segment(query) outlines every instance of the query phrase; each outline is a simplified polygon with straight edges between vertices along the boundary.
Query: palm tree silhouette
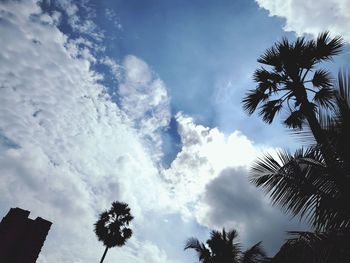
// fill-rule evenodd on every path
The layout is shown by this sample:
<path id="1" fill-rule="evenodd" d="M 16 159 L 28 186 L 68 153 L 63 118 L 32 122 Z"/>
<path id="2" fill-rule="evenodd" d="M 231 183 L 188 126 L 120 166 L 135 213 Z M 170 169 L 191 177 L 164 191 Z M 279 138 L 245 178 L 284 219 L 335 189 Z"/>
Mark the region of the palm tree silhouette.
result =
<path id="1" fill-rule="evenodd" d="M 227 232 L 223 228 L 222 232 L 217 231 L 213 230 L 210 234 L 210 239 L 207 240 L 206 245 L 195 238 L 188 239 L 185 245 L 185 250 L 190 249 L 194 249 L 197 253 L 199 261 L 205 263 L 256 263 L 263 262 L 266 258 L 265 254 L 261 246 L 261 242 L 256 244 L 245 252 L 241 252 L 241 245 L 238 243 L 236 241 L 238 235 L 237 231 L 233 229 Z"/>
<path id="2" fill-rule="evenodd" d="M 265 253 L 263 249 L 262 250 L 261 242 L 259 242 L 244 252 L 243 253 L 240 260 L 240 263 L 259 263 L 268 262 L 268 258 L 267 258 Z"/>
<path id="3" fill-rule="evenodd" d="M 102 263 L 104 259 L 109 248 L 116 246 L 123 246 L 126 242 L 132 235 L 132 229 L 128 228 L 129 224 L 133 218 L 130 212 L 130 207 L 129 209 L 128 204 L 115 201 L 109 210 L 104 212 L 100 214 L 99 219 L 94 225 L 95 226 L 94 230 L 100 242 L 101 240 L 106 248 L 102 257 L 100 263 Z"/>
<path id="4" fill-rule="evenodd" d="M 269 66 L 269 70 L 262 67 L 254 72 L 254 81 L 258 83 L 256 88 L 248 92 L 242 102 L 244 110 L 250 114 L 254 113 L 260 104 L 259 113 L 264 121 L 270 124 L 282 109 L 288 114 L 283 123 L 290 128 L 301 128 L 306 119 L 316 140 L 321 145 L 330 144 L 324 134 L 318 120 L 317 115 L 318 107 L 325 108 L 332 108 L 334 100 L 334 93 L 332 87 L 331 75 L 327 70 L 316 68 L 320 62 L 330 60 L 342 51 L 344 43 L 341 37 L 330 38 L 328 32 L 324 32 L 318 36 L 316 40 L 307 40 L 303 37 L 299 37 L 296 41 L 291 43 L 285 38 L 267 50 L 258 60 L 259 63 Z M 326 151 L 330 151 L 329 147 L 322 150 L 328 163 L 333 163 L 332 153 L 326 153 Z"/>
<path id="5" fill-rule="evenodd" d="M 350 131 L 350 75 L 340 73 L 338 77 L 338 88 L 335 92 L 335 103 L 332 114 L 322 118 L 320 124 L 324 132 L 333 148 L 332 151 L 334 155 L 335 166 L 328 166 L 323 153 L 317 145 L 312 146 L 306 149 L 299 149 L 293 155 L 286 151 L 280 151 L 277 158 L 267 155 L 257 161 L 251 170 L 251 182 L 257 186 L 263 188 L 267 194 L 269 194 L 274 204 L 280 205 L 284 211 L 289 212 L 294 216 L 298 215 L 312 224 L 316 231 L 327 231 L 339 229 L 350 228 L 350 208 L 349 204 L 350 196 L 350 148 L 349 150 L 350 141 L 349 137 Z"/>
<path id="6" fill-rule="evenodd" d="M 272 258 L 271 263 L 311 263 L 309 262 L 318 263 L 329 263 L 327 262 L 345 263 L 349 262 L 350 254 L 349 246 L 350 242 L 350 234 L 349 229 L 338 229 L 322 232 L 311 232 L 289 231 L 288 233 L 290 237 L 287 241 L 280 249 L 276 255 Z"/>

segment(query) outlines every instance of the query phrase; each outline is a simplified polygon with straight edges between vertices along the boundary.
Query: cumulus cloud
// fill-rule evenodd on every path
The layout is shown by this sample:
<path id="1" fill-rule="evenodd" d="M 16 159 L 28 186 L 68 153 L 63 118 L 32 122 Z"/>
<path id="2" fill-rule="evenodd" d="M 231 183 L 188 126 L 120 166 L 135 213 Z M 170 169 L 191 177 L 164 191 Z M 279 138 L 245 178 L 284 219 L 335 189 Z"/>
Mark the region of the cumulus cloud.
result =
<path id="1" fill-rule="evenodd" d="M 13 206 L 18 206 L 32 211 L 32 217 L 41 216 L 54 222 L 40 257 L 40 262 L 95 262 L 103 250 L 94 235 L 92 227 L 98 213 L 107 208 L 113 200 L 128 201 L 135 216 L 134 226 L 142 225 L 143 214 L 151 209 L 155 214 L 170 203 L 155 166 L 138 133 L 132 126 L 120 109 L 110 99 L 104 87 L 97 82 L 102 77 L 90 69 L 91 61 L 86 57 L 79 55 L 80 49 L 58 30 L 53 19 L 42 11 L 35 2 L 27 1 L 22 2 L 14 1 L 0 3 L 1 14 L 0 33 L 2 37 L 2 48 L 0 62 L 1 99 L 0 108 L 0 123 L 1 139 L 0 170 L 1 178 L 0 189 L 2 196 L 0 203 L 1 211 L 6 211 Z M 108 256 L 111 261 L 125 256 L 128 262 L 144 262 L 142 257 L 150 258 L 150 262 L 172 262 L 166 256 L 165 252 L 150 240 L 141 245 L 136 233 L 125 250 L 111 250 Z"/>
<path id="2" fill-rule="evenodd" d="M 95 45 L 84 38 L 70 39 L 57 28 L 59 17 L 58 13 L 47 14 L 33 1 L 9 1 L 0 3 L 0 34 L 2 38 L 2 48 L 0 56 L 0 190 L 2 194 L 0 201 L 1 211 L 7 211 L 10 207 L 18 206 L 32 211 L 32 217 L 39 216 L 54 221 L 40 258 L 40 262 L 95 262 L 103 252 L 102 244 L 98 243 L 92 228 L 99 212 L 109 207 L 110 203 L 115 200 L 127 201 L 135 217 L 133 224 L 135 234 L 123 249 L 114 249 L 109 252 L 108 259 L 133 263 L 142 262 L 177 262 L 169 254 L 169 249 L 174 249 L 169 239 L 176 240 L 178 247 L 182 252 L 182 241 L 192 234 L 183 219 L 195 220 L 208 227 L 219 227 L 222 223 L 241 227 L 247 240 L 253 236 L 247 229 L 266 229 L 269 220 L 263 219 L 259 225 L 248 216 L 254 214 L 249 207 L 270 219 L 273 213 L 264 211 L 268 205 L 253 195 L 238 167 L 247 166 L 262 152 L 270 148 L 255 144 L 238 131 L 226 136 L 218 129 L 197 124 L 188 116 L 179 112 L 175 117 L 182 146 L 180 151 L 167 170 L 158 164 L 161 157 L 161 131 L 167 128 L 170 118 L 169 96 L 165 84 L 144 61 L 132 55 L 127 56 L 120 65 L 110 58 L 106 57 L 97 59 L 90 50 Z M 118 80 L 118 105 L 108 96 L 108 89 L 99 83 L 102 77 L 90 68 L 97 61 L 107 65 Z M 78 12 L 72 2 L 61 0 L 73 22 Z M 240 200 L 232 209 L 226 200 Z M 188 229 L 172 232 L 183 223 Z M 167 233 L 168 248 L 160 234 Z M 237 221 L 244 221 L 243 225 L 237 225 Z M 239 216 L 235 217 L 230 213 L 237 212 Z M 219 219 L 215 217 L 216 213 L 221 215 Z M 239 203 L 247 204 L 243 208 Z"/>
<path id="3" fill-rule="evenodd" d="M 205 193 L 198 206 L 197 216 L 198 220 L 202 224 L 214 229 L 219 229 L 223 227 L 238 229 L 241 241 L 247 247 L 261 241 L 269 254 L 273 255 L 286 238 L 285 233 L 286 230 L 302 230 L 307 228 L 305 224 L 301 224 L 296 220 L 289 221 L 287 216 L 281 213 L 279 209 L 275 207 L 271 207 L 270 203 L 260 190 L 254 187 L 248 182 L 247 169 L 244 167 L 228 168 L 222 171 L 219 176 L 207 185 Z"/>
<path id="4" fill-rule="evenodd" d="M 209 229 L 234 228 L 239 231 L 242 242 L 247 246 L 263 240 L 270 254 L 277 250 L 285 238 L 285 231 L 292 229 L 304 229 L 306 225 L 300 224 L 295 220 L 290 221 L 288 217 L 280 212 L 278 208 L 271 206 L 269 200 L 257 189 L 249 183 L 247 170 L 251 163 L 264 152 L 275 153 L 274 149 L 263 145 L 257 145 L 238 131 L 226 135 L 216 128 L 211 128 L 196 124 L 191 117 L 178 112 L 176 119 L 178 126 L 178 131 L 181 138 L 182 148 L 168 170 L 163 171 L 163 175 L 169 183 L 169 190 L 185 219 L 195 218 L 199 224 L 208 227 Z"/>
<path id="5" fill-rule="evenodd" d="M 261 8 L 268 10 L 270 15 L 282 17 L 286 19 L 286 23 L 284 29 L 287 31 L 294 31 L 298 34 L 304 34 L 306 33 L 316 35 L 328 29 L 333 35 L 340 35 L 344 36 L 345 40 L 350 41 L 350 36 L 348 28 L 350 28 L 350 2 L 347 0 L 324 0 L 314 1 L 292 0 L 255 0 Z"/>
<path id="6" fill-rule="evenodd" d="M 176 114 L 176 120 L 178 124 L 178 131 L 181 138 L 182 146 L 181 150 L 177 155 L 168 170 L 163 171 L 164 178 L 168 181 L 171 188 L 169 190 L 175 197 L 177 205 L 180 205 L 184 215 L 193 216 L 193 209 L 202 196 L 206 186 L 214 179 L 218 177 L 223 170 L 229 167 L 237 167 L 249 165 L 262 151 L 270 151 L 268 147 L 256 145 L 245 136 L 238 131 L 236 131 L 227 136 L 221 132 L 218 128 L 211 128 L 200 125 L 194 123 L 192 118 L 181 113 Z"/>

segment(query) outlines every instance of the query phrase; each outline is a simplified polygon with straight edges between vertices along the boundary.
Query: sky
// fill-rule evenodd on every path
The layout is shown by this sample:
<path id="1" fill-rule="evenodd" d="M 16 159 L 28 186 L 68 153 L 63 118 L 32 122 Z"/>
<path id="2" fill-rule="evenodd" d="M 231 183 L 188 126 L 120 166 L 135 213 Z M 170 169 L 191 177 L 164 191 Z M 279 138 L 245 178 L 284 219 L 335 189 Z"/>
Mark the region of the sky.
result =
<path id="1" fill-rule="evenodd" d="M 278 207 L 272 207 L 268 199 L 248 181 L 248 168 L 261 154 L 281 148 L 295 149 L 300 144 L 277 119 L 272 125 L 264 124 L 257 115 L 249 116 L 243 111 L 241 101 L 247 91 L 255 86 L 251 75 L 259 65 L 256 60 L 264 51 L 284 36 L 292 40 L 303 35 L 312 38 L 327 29 L 333 35 L 341 34 L 346 42 L 350 42 L 350 2 L 346 0 L 303 1 L 299 0 L 146 0 L 99 0 L 48 0 L 44 1 L 28 0 L 8 1 L 0 1 L 0 34 L 1 40 L 0 63 L 0 216 L 4 216 L 11 207 L 20 207 L 31 211 L 31 219 L 39 216 L 54 222 L 37 262 L 96 262 L 102 255 L 104 248 L 93 233 L 93 225 L 101 212 L 109 208 L 114 199 L 128 203 L 135 218 L 132 223 L 134 234 L 124 247 L 110 249 L 104 262 L 151 263 L 169 263 L 196 262 L 196 255 L 191 251 L 183 251 L 185 241 L 192 236 L 205 242 L 211 229 L 237 228 L 243 248 L 247 248 L 261 240 L 269 256 L 276 252 L 286 237 L 286 230 L 308 229 L 307 224 L 282 213 Z M 348 44 L 343 53 L 327 65 L 335 74 L 339 68 L 349 68 L 350 49 Z"/>

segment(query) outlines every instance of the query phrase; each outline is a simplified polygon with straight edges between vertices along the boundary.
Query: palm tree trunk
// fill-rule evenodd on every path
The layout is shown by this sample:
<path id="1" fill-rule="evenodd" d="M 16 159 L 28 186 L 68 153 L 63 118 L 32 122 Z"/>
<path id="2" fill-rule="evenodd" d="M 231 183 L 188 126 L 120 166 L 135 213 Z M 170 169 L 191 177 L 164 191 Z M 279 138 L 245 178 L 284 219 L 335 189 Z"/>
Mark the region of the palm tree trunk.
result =
<path id="1" fill-rule="evenodd" d="M 108 249 L 107 245 L 106 248 L 102 257 L 100 263 L 103 263 L 105 257 Z"/>
<path id="2" fill-rule="evenodd" d="M 331 144 L 325 133 L 321 127 L 310 102 L 306 99 L 304 103 L 304 113 L 309 124 L 311 130 L 318 145 L 320 145 L 320 149 L 325 162 L 329 168 L 334 168 L 336 167 L 335 156 L 334 148 Z"/>
<path id="3" fill-rule="evenodd" d="M 310 102 L 306 101 L 304 105 L 305 105 L 305 112 L 304 110 L 305 115 L 315 139 L 318 144 L 323 145 L 327 143 L 327 139 L 326 139 L 323 131 L 311 107 Z"/>

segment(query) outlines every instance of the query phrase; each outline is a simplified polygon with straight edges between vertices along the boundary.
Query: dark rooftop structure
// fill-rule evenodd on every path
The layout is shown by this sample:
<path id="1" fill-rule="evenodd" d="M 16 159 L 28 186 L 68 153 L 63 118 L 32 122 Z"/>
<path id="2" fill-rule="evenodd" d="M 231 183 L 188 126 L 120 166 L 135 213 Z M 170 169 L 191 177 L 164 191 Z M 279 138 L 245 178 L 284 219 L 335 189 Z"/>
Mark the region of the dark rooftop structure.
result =
<path id="1" fill-rule="evenodd" d="M 2 220 L 0 224 L 0 262 L 19 263 L 34 263 L 37 259 L 45 240 L 52 223 L 42 218 L 38 217 L 34 220 L 28 218 L 30 212 L 19 208 L 11 208 L 7 215 Z"/>

